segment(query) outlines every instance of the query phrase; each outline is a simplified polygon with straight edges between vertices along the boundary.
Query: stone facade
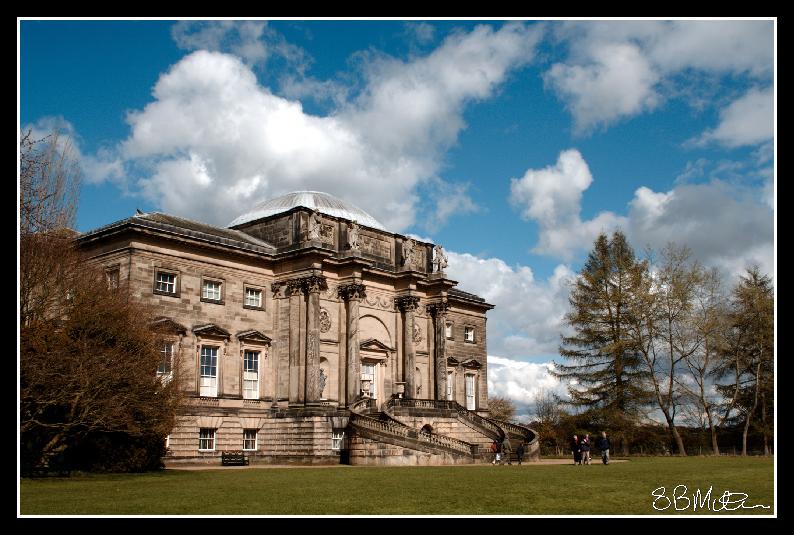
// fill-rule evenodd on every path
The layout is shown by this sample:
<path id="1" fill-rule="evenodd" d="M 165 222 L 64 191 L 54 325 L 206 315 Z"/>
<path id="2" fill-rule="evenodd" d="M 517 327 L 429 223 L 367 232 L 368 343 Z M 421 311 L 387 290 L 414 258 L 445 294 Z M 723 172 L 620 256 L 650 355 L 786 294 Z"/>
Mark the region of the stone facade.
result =
<path id="1" fill-rule="evenodd" d="M 93 261 L 116 273 L 120 284 L 127 286 L 134 297 L 155 307 L 160 317 L 153 327 L 162 334 L 164 351 L 163 380 L 178 380 L 187 398 L 169 440 L 167 462 L 216 462 L 223 450 L 245 450 L 253 462 L 404 464 L 475 462 L 477 447 L 467 453 L 467 444 L 486 444 L 491 437 L 479 435 L 452 414 L 438 414 L 435 429 L 452 437 L 448 442 L 407 429 L 424 421 L 410 418 L 394 419 L 385 427 L 373 423 L 393 398 L 458 402 L 480 417 L 487 416 L 486 311 L 493 307 L 476 296 L 459 291 L 443 272 L 432 272 L 432 245 L 300 206 L 296 207 L 228 230 L 158 213 L 138 215 L 82 235 L 77 240 Z"/>

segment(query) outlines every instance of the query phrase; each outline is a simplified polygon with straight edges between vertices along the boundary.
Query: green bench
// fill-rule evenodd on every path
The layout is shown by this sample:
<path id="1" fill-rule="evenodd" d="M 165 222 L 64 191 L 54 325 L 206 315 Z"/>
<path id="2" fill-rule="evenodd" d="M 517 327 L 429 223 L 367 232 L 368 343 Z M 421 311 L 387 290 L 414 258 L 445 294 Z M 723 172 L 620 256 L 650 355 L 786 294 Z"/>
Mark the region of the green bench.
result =
<path id="1" fill-rule="evenodd" d="M 249 465 L 249 460 L 242 451 L 229 451 L 227 452 L 222 452 L 222 465 Z"/>

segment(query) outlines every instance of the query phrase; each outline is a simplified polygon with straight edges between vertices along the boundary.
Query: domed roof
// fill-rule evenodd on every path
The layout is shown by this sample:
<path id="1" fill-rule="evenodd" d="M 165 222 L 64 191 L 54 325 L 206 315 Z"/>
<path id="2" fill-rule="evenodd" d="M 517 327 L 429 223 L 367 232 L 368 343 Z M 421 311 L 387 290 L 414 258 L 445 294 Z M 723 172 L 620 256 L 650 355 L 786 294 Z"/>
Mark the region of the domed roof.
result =
<path id="1" fill-rule="evenodd" d="M 324 192 L 310 191 L 296 191 L 260 203 L 234 220 L 227 226 L 232 227 L 288 211 L 299 206 L 315 209 L 324 214 L 355 221 L 362 225 L 382 230 L 386 230 L 384 226 L 361 208 Z"/>

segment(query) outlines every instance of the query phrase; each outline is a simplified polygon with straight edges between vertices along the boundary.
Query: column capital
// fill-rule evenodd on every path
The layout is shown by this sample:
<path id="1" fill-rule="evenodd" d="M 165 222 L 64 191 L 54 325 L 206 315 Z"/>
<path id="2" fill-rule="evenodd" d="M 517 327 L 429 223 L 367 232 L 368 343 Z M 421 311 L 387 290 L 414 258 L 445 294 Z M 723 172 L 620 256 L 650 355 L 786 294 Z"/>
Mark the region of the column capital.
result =
<path id="1" fill-rule="evenodd" d="M 311 275 L 301 279 L 305 290 L 308 293 L 318 293 L 322 291 L 327 289 L 327 280 L 325 276 L 319 275 Z"/>
<path id="2" fill-rule="evenodd" d="M 435 317 L 445 316 L 450 307 L 449 303 L 445 302 L 436 302 L 428 304 L 426 308 L 431 315 Z"/>
<path id="3" fill-rule="evenodd" d="M 356 299 L 361 299 L 366 297 L 366 289 L 365 285 L 358 283 L 350 283 L 338 287 L 338 293 L 339 297 L 345 300 Z"/>
<path id="4" fill-rule="evenodd" d="M 286 282 L 285 295 L 289 297 L 300 295 L 303 291 L 303 284 L 301 279 L 294 279 Z"/>
<path id="5" fill-rule="evenodd" d="M 394 298 L 395 307 L 403 311 L 413 311 L 417 308 L 419 301 L 418 297 L 408 295 L 410 296 L 400 296 Z"/>

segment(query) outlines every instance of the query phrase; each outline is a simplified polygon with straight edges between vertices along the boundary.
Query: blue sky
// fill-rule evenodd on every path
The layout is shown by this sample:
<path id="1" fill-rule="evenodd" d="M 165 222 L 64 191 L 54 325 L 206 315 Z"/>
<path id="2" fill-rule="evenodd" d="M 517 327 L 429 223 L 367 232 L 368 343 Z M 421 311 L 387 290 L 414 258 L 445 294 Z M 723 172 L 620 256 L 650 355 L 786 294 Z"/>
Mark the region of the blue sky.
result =
<path id="1" fill-rule="evenodd" d="M 163 211 L 223 226 L 260 200 L 300 188 L 327 191 L 361 206 L 392 230 L 434 240 L 450 251 L 450 276 L 498 306 L 489 316 L 489 353 L 495 357 L 493 389 L 520 401 L 546 380 L 544 365 L 554 358 L 567 302 L 567 281 L 575 274 L 598 232 L 622 228 L 637 250 L 663 247 L 670 239 L 690 246 L 697 258 L 733 277 L 752 261 L 774 275 L 774 21 L 452 21 L 115 21 L 22 20 L 19 27 L 19 125 L 44 133 L 56 125 L 74 140 L 85 175 L 76 225 L 81 232 L 130 216 L 136 209 Z"/>

